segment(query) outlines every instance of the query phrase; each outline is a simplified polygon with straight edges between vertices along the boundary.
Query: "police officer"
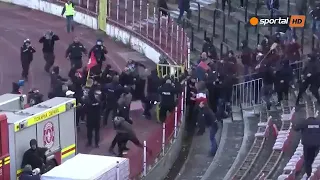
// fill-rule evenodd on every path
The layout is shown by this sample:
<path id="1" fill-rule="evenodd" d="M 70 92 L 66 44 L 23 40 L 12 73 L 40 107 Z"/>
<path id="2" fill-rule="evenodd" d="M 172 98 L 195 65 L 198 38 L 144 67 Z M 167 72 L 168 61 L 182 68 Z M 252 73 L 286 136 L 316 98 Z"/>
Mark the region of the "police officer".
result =
<path id="1" fill-rule="evenodd" d="M 302 94 L 306 91 L 310 84 L 310 90 L 315 98 L 317 99 L 317 103 L 320 104 L 320 99 L 318 90 L 320 85 L 318 81 L 318 79 L 320 76 L 320 62 L 316 54 L 312 54 L 308 57 L 310 57 L 310 59 L 303 71 L 302 79 L 300 83 L 298 96 L 297 97 L 296 102 L 296 106 L 299 105 L 299 101 L 302 96 Z"/>
<path id="2" fill-rule="evenodd" d="M 306 172 L 308 178 L 307 179 L 311 176 L 312 170 L 312 164 L 316 156 L 320 146 L 320 142 L 318 139 L 320 136 L 320 120 L 314 117 L 310 117 L 305 120 L 303 120 L 293 126 L 296 131 L 300 131 L 302 136 L 301 135 L 301 140 L 303 147 L 305 172 Z"/>
<path id="3" fill-rule="evenodd" d="M 147 94 L 145 100 L 145 104 L 144 111 L 143 115 L 148 119 L 151 119 L 151 115 L 150 111 L 155 103 L 156 102 L 157 102 L 159 98 L 158 99 L 159 95 L 158 92 L 158 88 L 161 84 L 161 79 L 158 77 L 157 72 L 156 70 L 153 70 L 149 76 L 147 78 Z"/>
<path id="4" fill-rule="evenodd" d="M 67 28 L 67 32 L 69 33 L 74 31 L 74 26 L 73 17 L 75 13 L 74 7 L 75 7 L 72 1 L 70 0 L 69 0 L 65 3 L 65 7 L 64 5 L 61 15 L 61 16 L 65 15 L 66 17 L 67 22 L 66 26 Z"/>
<path id="5" fill-rule="evenodd" d="M 71 69 L 78 69 L 82 68 L 82 55 L 87 53 L 87 51 L 85 47 L 79 40 L 77 37 L 75 37 L 73 43 L 71 43 L 66 51 L 66 58 L 70 58 L 69 59 L 71 63 Z"/>
<path id="6" fill-rule="evenodd" d="M 106 106 L 104 114 L 104 124 L 106 127 L 110 111 L 112 114 L 112 118 L 114 118 L 116 114 L 117 110 L 117 103 L 120 97 L 120 96 L 123 92 L 123 88 L 119 83 L 119 76 L 114 76 L 112 82 L 107 84 L 102 88 L 106 96 Z"/>
<path id="7" fill-rule="evenodd" d="M 42 48 L 44 60 L 46 61 L 44 69 L 45 69 L 45 71 L 49 73 L 50 72 L 50 68 L 53 66 L 55 58 L 54 51 L 55 40 L 56 41 L 60 40 L 58 39 L 60 38 L 51 31 L 49 31 L 45 33 L 45 35 L 40 38 L 39 43 L 41 43 L 43 44 L 43 48 Z"/>
<path id="8" fill-rule="evenodd" d="M 98 39 L 96 43 L 97 44 L 93 46 L 89 52 L 89 59 L 91 55 L 91 53 L 94 53 L 94 55 L 96 59 L 99 70 L 101 71 L 102 64 L 106 59 L 105 55 L 109 52 L 107 51 L 106 47 L 103 45 L 103 41 L 100 39 Z"/>
<path id="9" fill-rule="evenodd" d="M 101 105 L 100 101 L 101 91 L 100 91 L 95 88 L 91 88 L 89 91 L 88 98 L 88 102 L 87 100 L 86 107 L 87 117 L 91 117 L 87 119 L 87 137 L 88 143 L 87 141 L 87 146 L 91 146 L 92 145 L 93 131 L 95 132 L 95 147 L 99 147 L 100 134 L 99 133 L 100 129 Z"/>
<path id="10" fill-rule="evenodd" d="M 28 77 L 30 65 L 33 59 L 33 55 L 36 51 L 31 45 L 31 41 L 29 39 L 25 39 L 23 44 L 21 48 L 21 52 L 20 57 L 21 55 L 22 74 L 22 78 L 27 81 L 28 79 Z"/>
<path id="11" fill-rule="evenodd" d="M 177 90 L 172 83 L 173 82 L 169 79 L 167 79 L 165 83 L 158 89 L 158 93 L 160 94 L 160 102 L 159 107 L 160 105 L 159 114 L 159 118 L 160 122 L 164 123 L 166 119 L 167 115 L 167 112 L 171 112 L 174 110 L 175 104 L 175 96 L 178 92 Z"/>

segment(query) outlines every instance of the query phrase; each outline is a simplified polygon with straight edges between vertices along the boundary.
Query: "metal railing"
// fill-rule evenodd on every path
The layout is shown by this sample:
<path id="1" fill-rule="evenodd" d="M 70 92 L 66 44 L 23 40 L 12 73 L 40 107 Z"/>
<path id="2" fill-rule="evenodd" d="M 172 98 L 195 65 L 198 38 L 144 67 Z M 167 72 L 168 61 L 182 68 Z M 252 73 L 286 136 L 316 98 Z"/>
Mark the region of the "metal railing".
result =
<path id="1" fill-rule="evenodd" d="M 245 29 L 245 40 L 248 41 L 249 37 L 249 33 L 247 27 L 246 28 L 247 24 L 247 23 L 240 21 L 238 21 L 237 26 L 237 50 L 241 49 L 240 48 L 240 37 L 242 37 L 240 30 L 241 30 L 241 24 L 243 24 Z"/>
<path id="2" fill-rule="evenodd" d="M 232 104 L 231 102 L 232 107 L 239 106 L 241 105 L 243 109 L 245 109 L 253 107 L 257 105 L 260 105 L 262 101 L 261 100 L 261 89 L 263 85 L 262 77 L 258 79 L 256 79 L 249 81 L 233 85 L 232 94 Z"/>
<path id="3" fill-rule="evenodd" d="M 198 12 L 198 13 L 197 28 L 199 32 L 201 25 L 200 27 L 201 19 L 201 10 L 200 12 L 201 7 L 199 2 L 195 0 L 193 0 L 189 1 L 197 4 Z"/>
<path id="4" fill-rule="evenodd" d="M 223 19 L 222 24 L 223 22 L 222 26 L 223 30 L 222 28 L 222 41 L 225 41 L 225 37 L 226 23 L 226 16 L 224 12 L 225 11 L 223 11 L 219 9 L 215 9 L 213 13 L 213 33 L 212 31 L 213 37 L 216 37 L 217 36 L 216 31 L 216 19 L 222 16 L 222 21 Z"/>

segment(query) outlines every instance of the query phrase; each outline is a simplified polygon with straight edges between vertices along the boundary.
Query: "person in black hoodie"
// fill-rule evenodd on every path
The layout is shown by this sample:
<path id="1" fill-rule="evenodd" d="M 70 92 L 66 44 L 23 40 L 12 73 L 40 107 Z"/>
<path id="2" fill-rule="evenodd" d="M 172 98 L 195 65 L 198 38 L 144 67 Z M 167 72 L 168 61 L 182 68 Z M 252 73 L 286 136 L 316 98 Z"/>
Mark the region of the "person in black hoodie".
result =
<path id="1" fill-rule="evenodd" d="M 90 90 L 89 89 L 88 100 L 86 103 L 86 110 L 88 119 L 87 120 L 87 146 L 91 146 L 92 144 L 92 140 L 93 130 L 95 133 L 95 147 L 97 148 L 99 147 L 100 133 L 99 135 L 100 129 L 101 107 L 100 99 L 101 97 L 101 91 L 98 90 L 96 86 L 92 86 Z"/>
<path id="2" fill-rule="evenodd" d="M 267 109 L 270 110 L 271 106 L 271 98 L 273 90 L 273 86 L 275 78 L 275 75 L 273 70 L 270 64 L 267 64 L 263 67 L 259 67 L 262 69 L 260 69 L 263 81 L 262 94 L 263 98 L 267 105 Z"/>
<path id="3" fill-rule="evenodd" d="M 46 148 L 38 147 L 37 141 L 35 139 L 31 139 L 30 142 L 30 149 L 27 150 L 24 154 L 22 160 L 21 168 L 23 168 L 28 164 L 32 166 L 32 169 L 39 168 L 41 171 L 42 172 L 44 171 L 45 161 L 46 163 L 46 158 L 45 154 L 48 149 Z"/>
<path id="4" fill-rule="evenodd" d="M 155 70 L 153 70 L 149 76 L 147 78 L 147 94 L 145 100 L 145 104 L 144 111 L 143 115 L 148 119 L 151 119 L 151 115 L 150 111 L 155 103 L 156 102 L 159 100 L 158 89 L 161 84 L 161 81 L 157 74 L 157 71 Z"/>
<path id="5" fill-rule="evenodd" d="M 45 35 L 40 38 L 39 43 L 41 43 L 43 44 L 43 48 L 42 48 L 44 60 L 46 61 L 44 68 L 45 71 L 49 73 L 50 72 L 50 68 L 53 66 L 55 58 L 54 51 L 55 40 L 56 41 L 60 40 L 59 39 L 59 36 L 55 35 L 52 31 L 49 31 L 45 33 Z"/>
<path id="6" fill-rule="evenodd" d="M 245 70 L 244 74 L 247 75 L 248 75 L 251 71 L 253 62 L 252 61 L 252 50 L 248 47 L 248 43 L 245 39 L 243 42 L 242 40 L 241 47 L 241 59 L 242 63 L 244 66 L 244 72 Z M 251 78 L 248 76 L 246 76 L 246 79 L 245 80 L 247 81 Z"/>
<path id="7" fill-rule="evenodd" d="M 22 75 L 21 73 L 22 78 L 26 81 L 28 81 L 28 77 L 30 65 L 33 60 L 33 54 L 37 51 L 31 45 L 31 41 L 29 39 L 25 39 L 23 44 L 20 50 L 21 50 L 20 56 L 22 68 Z"/>
<path id="8" fill-rule="evenodd" d="M 206 52 L 208 56 L 208 58 L 210 58 L 216 60 L 217 60 L 218 56 L 216 50 L 216 49 L 210 39 L 211 38 L 206 37 L 204 41 L 204 43 L 202 47 L 202 52 Z"/>
<path id="9" fill-rule="evenodd" d="M 65 93 L 63 91 L 63 86 L 67 79 L 63 78 L 59 75 L 60 70 L 58 66 L 54 66 L 56 67 L 53 67 L 50 79 L 51 79 L 51 89 L 48 96 L 49 98 L 58 97 L 64 97 L 65 95 Z"/>
<path id="10" fill-rule="evenodd" d="M 314 51 L 313 54 L 309 55 L 310 59 L 309 61 L 306 65 L 303 71 L 302 79 L 299 85 L 299 92 L 296 101 L 296 105 L 299 105 L 299 101 L 302 96 L 302 95 L 308 88 L 309 87 L 311 92 L 316 99 L 317 99 L 317 103 L 320 104 L 320 99 L 318 90 L 320 84 L 318 80 L 320 76 L 320 62 L 318 58 L 318 56 Z"/>
<path id="11" fill-rule="evenodd" d="M 282 62 L 282 66 L 280 68 L 276 73 L 275 84 L 275 90 L 277 91 L 278 101 L 278 105 L 280 105 L 280 104 L 283 99 L 283 95 L 284 95 L 286 100 L 288 100 L 288 96 L 289 92 L 290 82 L 292 81 L 293 77 L 293 70 L 290 65 L 289 62 L 289 60 L 286 60 Z"/>

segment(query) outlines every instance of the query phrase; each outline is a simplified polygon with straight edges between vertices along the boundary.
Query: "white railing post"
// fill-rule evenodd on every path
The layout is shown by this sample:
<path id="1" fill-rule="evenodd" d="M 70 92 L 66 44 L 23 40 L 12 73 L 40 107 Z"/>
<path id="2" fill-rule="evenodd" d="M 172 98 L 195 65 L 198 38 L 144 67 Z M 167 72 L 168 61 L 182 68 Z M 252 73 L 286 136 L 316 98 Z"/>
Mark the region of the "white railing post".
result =
<path id="1" fill-rule="evenodd" d="M 315 115 L 317 110 L 316 109 L 315 102 L 314 101 L 312 102 L 314 117 Z"/>
<path id="2" fill-rule="evenodd" d="M 146 176 L 147 172 L 147 145 L 146 141 L 144 141 L 143 156 L 143 176 Z"/>
<path id="3" fill-rule="evenodd" d="M 147 21 L 146 26 L 146 37 L 150 37 L 147 35 L 149 35 L 149 31 L 148 33 L 149 27 L 149 3 L 147 3 L 147 8 L 146 12 L 147 10 L 146 21 Z"/>
<path id="4" fill-rule="evenodd" d="M 125 0 L 125 27 L 127 24 L 127 20 L 128 6 L 128 0 Z"/>
<path id="5" fill-rule="evenodd" d="M 153 38 L 151 39 L 155 40 L 155 36 L 156 24 L 156 9 L 154 6 L 153 11 L 153 21 L 154 19 L 153 26 Z"/>
<path id="6" fill-rule="evenodd" d="M 165 34 L 166 32 L 165 37 L 165 48 L 169 47 L 168 46 L 168 37 L 169 31 L 168 26 L 168 22 L 169 18 L 168 21 L 166 18 L 165 23 Z"/>
<path id="7" fill-rule="evenodd" d="M 119 180 L 120 180 L 120 172 L 119 165 L 119 161 L 117 161 L 116 171 L 117 175 L 116 179 Z"/>
<path id="8" fill-rule="evenodd" d="M 309 116 L 308 105 L 307 101 L 305 101 L 305 105 L 306 113 L 306 118 L 307 118 L 311 117 Z"/>
<path id="9" fill-rule="evenodd" d="M 164 157 L 165 153 L 165 139 L 166 129 L 166 125 L 167 124 L 163 123 L 162 138 L 162 154 Z"/>
<path id="10" fill-rule="evenodd" d="M 79 7 L 81 5 L 82 1 L 83 0 L 78 0 Z"/>
<path id="11" fill-rule="evenodd" d="M 174 21 L 172 18 L 171 23 L 171 37 L 170 46 L 171 44 L 170 51 L 170 56 L 173 57 L 173 39 L 174 25 Z"/>
<path id="12" fill-rule="evenodd" d="M 95 11 L 98 15 L 99 10 L 98 12 L 99 6 L 99 1 L 97 1 L 95 7 Z"/>
<path id="13" fill-rule="evenodd" d="M 187 56 L 187 67 L 189 70 L 190 66 L 190 53 L 191 55 L 190 48 L 190 41 L 188 37 L 187 39 L 187 46 L 188 44 L 187 54 L 188 58 Z"/>
<path id="14" fill-rule="evenodd" d="M 89 0 L 87 0 L 86 6 L 87 4 L 87 11 L 89 8 Z"/>
<path id="15" fill-rule="evenodd" d="M 177 37 L 176 42 L 176 59 L 178 59 L 179 47 L 179 39 L 180 41 L 179 36 L 179 25 L 177 25 L 176 29 L 177 27 L 176 32 L 176 39 Z"/>
<path id="16" fill-rule="evenodd" d="M 185 97 L 185 91 L 183 91 L 181 97 L 181 106 L 180 121 L 180 125 L 182 123 L 184 116 L 184 108 L 185 108 L 184 104 L 185 100 L 184 101 Z"/>
<path id="17" fill-rule="evenodd" d="M 111 0 L 109 0 L 108 9 L 108 15 L 109 19 L 111 15 L 111 7 L 112 3 L 111 5 Z"/>
<path id="18" fill-rule="evenodd" d="M 180 48 L 180 62 L 183 63 L 183 55 L 184 53 L 183 48 L 185 44 L 185 42 L 184 29 L 182 28 L 180 29 L 182 41 Z"/>
<path id="19" fill-rule="evenodd" d="M 140 0 L 140 4 L 139 8 L 140 6 L 139 10 L 140 8 L 139 17 L 139 31 L 141 34 L 142 24 L 141 26 L 142 20 L 142 0 Z"/>
<path id="20" fill-rule="evenodd" d="M 159 42 L 160 48 L 162 43 L 162 37 L 161 39 L 162 35 L 162 17 L 160 17 L 159 28 Z"/>
<path id="21" fill-rule="evenodd" d="M 176 140 L 177 136 L 178 128 L 177 130 L 178 124 L 178 108 L 176 105 L 174 113 L 174 137 Z"/>
<path id="22" fill-rule="evenodd" d="M 134 30 L 135 20 L 135 0 L 133 0 L 132 11 L 133 12 L 132 15 L 132 30 Z"/>
<path id="23" fill-rule="evenodd" d="M 116 13 L 116 18 L 118 22 L 119 19 L 119 9 L 120 7 L 119 0 L 117 0 L 117 4 Z M 125 8 L 125 23 L 126 21 L 126 6 Z M 128 0 L 124 1 L 127 2 L 127 1 Z M 110 0 L 110 1 L 111 1 L 112 0 Z"/>

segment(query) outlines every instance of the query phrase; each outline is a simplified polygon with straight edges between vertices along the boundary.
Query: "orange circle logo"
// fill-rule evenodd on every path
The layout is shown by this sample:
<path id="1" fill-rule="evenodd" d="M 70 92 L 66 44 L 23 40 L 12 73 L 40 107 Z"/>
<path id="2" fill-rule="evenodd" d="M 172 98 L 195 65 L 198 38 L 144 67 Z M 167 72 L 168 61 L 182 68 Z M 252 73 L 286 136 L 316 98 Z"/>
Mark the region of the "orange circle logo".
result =
<path id="1" fill-rule="evenodd" d="M 249 21 L 252 26 L 254 26 L 258 25 L 259 21 L 259 19 L 257 17 L 253 17 L 249 19 L 251 20 Z"/>

